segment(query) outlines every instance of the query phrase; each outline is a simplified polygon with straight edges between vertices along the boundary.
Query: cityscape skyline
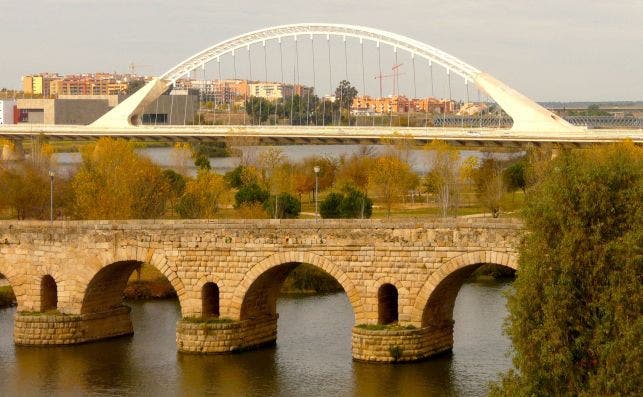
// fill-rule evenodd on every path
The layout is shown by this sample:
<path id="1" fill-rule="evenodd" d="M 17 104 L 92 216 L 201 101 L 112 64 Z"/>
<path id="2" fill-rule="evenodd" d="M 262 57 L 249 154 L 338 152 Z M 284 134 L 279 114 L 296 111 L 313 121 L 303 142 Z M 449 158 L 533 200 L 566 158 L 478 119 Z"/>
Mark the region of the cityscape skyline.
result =
<path id="1" fill-rule="evenodd" d="M 371 26 L 401 34 L 427 43 L 459 57 L 482 70 L 487 71 L 538 101 L 640 100 L 643 84 L 635 66 L 643 64 L 643 54 L 630 50 L 643 41 L 643 32 L 638 23 L 643 15 L 643 8 L 638 1 L 619 1 L 606 4 L 571 1 L 561 5 L 546 1 L 534 6 L 522 1 L 508 4 L 499 1 L 443 3 L 404 1 L 389 5 L 363 3 L 347 5 L 334 0 L 320 2 L 314 17 L 301 13 L 301 8 L 279 0 L 268 4 L 252 1 L 246 2 L 235 8 L 225 9 L 212 3 L 195 9 L 196 2 L 187 2 L 185 7 L 175 8 L 170 1 L 156 1 L 151 15 L 149 3 L 117 0 L 91 3 L 73 0 L 30 2 L 31 24 L 23 24 L 15 18 L 24 4 L 3 3 L 0 21 L 7 36 L 22 38 L 6 43 L 7 54 L 16 54 L 0 64 L 0 88 L 19 88 L 21 75 L 53 70 L 64 74 L 107 71 L 127 72 L 130 62 L 141 65 L 140 74 L 158 75 L 188 56 L 227 38 L 262 27 L 302 21 L 323 21 Z M 425 7 L 428 15 L 416 11 Z M 488 26 L 502 26 L 502 29 L 488 29 Z"/>

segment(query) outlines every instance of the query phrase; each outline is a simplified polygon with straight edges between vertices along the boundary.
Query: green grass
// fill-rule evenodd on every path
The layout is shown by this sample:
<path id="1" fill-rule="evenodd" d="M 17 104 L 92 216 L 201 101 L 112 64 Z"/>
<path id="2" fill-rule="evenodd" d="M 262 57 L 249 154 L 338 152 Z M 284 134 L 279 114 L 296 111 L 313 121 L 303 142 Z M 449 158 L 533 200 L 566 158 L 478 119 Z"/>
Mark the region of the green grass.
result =
<path id="1" fill-rule="evenodd" d="M 188 323 L 201 324 L 219 324 L 234 323 L 235 321 L 231 319 L 227 318 L 217 317 L 186 317 L 181 320 Z"/>
<path id="2" fill-rule="evenodd" d="M 392 324 L 383 325 L 381 324 L 360 324 L 356 326 L 357 328 L 374 331 L 378 331 L 389 330 L 393 331 L 404 330 L 412 330 L 417 328 L 412 325 L 402 326 L 397 323 Z"/>

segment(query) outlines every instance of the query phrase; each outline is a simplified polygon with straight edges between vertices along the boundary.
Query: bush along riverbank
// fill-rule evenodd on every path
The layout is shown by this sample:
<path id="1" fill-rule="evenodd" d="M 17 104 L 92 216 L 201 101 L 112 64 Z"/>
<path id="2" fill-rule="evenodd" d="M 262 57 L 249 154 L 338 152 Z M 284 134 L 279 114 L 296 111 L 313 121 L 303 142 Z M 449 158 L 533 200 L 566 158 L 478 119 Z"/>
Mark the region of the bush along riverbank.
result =
<path id="1" fill-rule="evenodd" d="M 157 269 L 150 265 L 144 264 L 132 274 L 126 287 L 123 293 L 124 299 L 129 300 L 139 300 L 162 299 L 177 298 L 176 292 L 169 281 Z"/>
<path id="2" fill-rule="evenodd" d="M 331 276 L 327 273 L 311 265 L 305 264 L 301 264 L 294 269 L 285 280 L 280 293 L 287 295 L 297 295 L 301 294 L 306 295 L 341 292 L 343 291 L 342 286 Z M 168 280 L 157 270 L 149 265 L 144 265 L 133 273 L 123 293 L 125 300 L 139 300 L 162 299 L 176 298 L 176 292 Z"/>
<path id="3" fill-rule="evenodd" d="M 0 308 L 3 308 L 15 306 L 17 302 L 16 299 L 15 295 L 11 287 L 9 286 L 0 286 Z"/>
<path id="4" fill-rule="evenodd" d="M 330 275 L 312 265 L 306 264 L 301 264 L 294 269 L 285 280 L 281 290 L 281 294 L 308 294 L 331 293 L 344 291 L 342 286 Z"/>

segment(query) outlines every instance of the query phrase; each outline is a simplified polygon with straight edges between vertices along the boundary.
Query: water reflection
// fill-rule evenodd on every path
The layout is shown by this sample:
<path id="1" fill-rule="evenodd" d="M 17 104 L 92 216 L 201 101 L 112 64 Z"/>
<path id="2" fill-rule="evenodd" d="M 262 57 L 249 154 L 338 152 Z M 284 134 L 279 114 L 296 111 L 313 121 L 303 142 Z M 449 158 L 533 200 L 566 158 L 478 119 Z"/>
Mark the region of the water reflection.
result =
<path id="1" fill-rule="evenodd" d="M 489 284 L 465 284 L 457 298 L 454 316 L 456 321 L 454 352 L 438 358 L 415 364 L 385 365 L 352 362 L 350 351 L 351 329 L 354 319 L 349 301 L 344 294 L 339 294 L 295 299 L 282 297 L 279 302 L 279 337 L 277 347 L 231 355 L 207 356 L 176 353 L 175 326 L 180 314 L 178 304 L 173 301 L 133 303 L 132 318 L 135 329 L 135 336 L 76 346 L 48 348 L 14 347 L 12 342 L 13 308 L 0 311 L 0 395 L 90 394 L 99 395 L 144 395 L 291 396 L 404 396 L 485 395 L 488 382 L 511 365 L 508 357 L 509 341 L 501 334 L 502 320 L 506 315 L 503 293 L 509 284 L 493 282 Z"/>

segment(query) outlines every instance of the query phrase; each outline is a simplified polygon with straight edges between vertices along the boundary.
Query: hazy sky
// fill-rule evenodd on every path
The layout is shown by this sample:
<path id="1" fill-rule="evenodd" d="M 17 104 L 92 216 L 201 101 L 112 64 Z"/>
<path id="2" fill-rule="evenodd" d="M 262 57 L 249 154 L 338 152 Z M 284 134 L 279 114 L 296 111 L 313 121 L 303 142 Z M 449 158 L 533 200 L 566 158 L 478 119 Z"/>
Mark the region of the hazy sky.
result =
<path id="1" fill-rule="evenodd" d="M 536 100 L 643 100 L 643 0 L 557 0 L 522 1 L 470 0 L 461 1 L 405 0 L 388 1 L 312 0 L 254 0 L 250 1 L 142 0 L 0 0 L 0 30 L 2 41 L 0 60 L 0 87 L 19 88 L 21 75 L 45 71 L 72 73 L 99 71 L 126 71 L 130 62 L 153 66 L 140 69 L 144 74 L 160 74 L 185 58 L 217 42 L 248 31 L 274 25 L 301 22 L 330 22 L 369 26 L 405 35 L 435 46 L 491 74 Z"/>

